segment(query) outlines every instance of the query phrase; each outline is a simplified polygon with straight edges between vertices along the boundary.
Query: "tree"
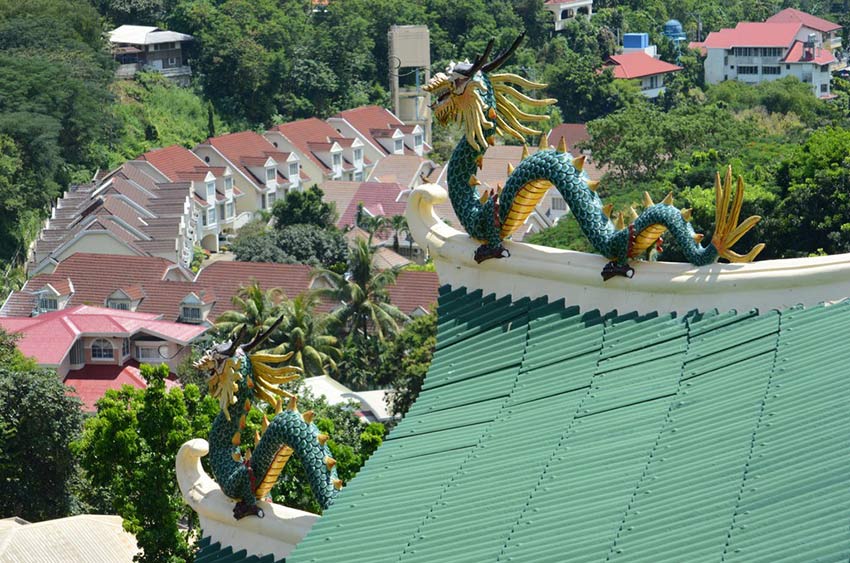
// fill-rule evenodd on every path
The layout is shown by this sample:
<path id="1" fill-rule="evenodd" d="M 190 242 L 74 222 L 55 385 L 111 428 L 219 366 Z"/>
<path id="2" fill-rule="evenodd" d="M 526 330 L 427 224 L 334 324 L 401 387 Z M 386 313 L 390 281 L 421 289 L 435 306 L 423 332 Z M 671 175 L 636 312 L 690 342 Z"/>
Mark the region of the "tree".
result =
<path id="1" fill-rule="evenodd" d="M 383 379 L 381 383 L 392 388 L 389 403 L 390 410 L 394 417 L 402 417 L 417 398 L 430 365 L 436 343 L 437 314 L 433 312 L 411 320 L 392 342 L 382 356 L 381 362 Z"/>
<path id="2" fill-rule="evenodd" d="M 286 226 L 277 232 L 276 241 L 277 247 L 293 262 L 328 268 L 333 268 L 345 262 L 348 251 L 348 246 L 342 233 L 334 228 L 321 228 L 317 226 L 308 224 Z"/>
<path id="3" fill-rule="evenodd" d="M 401 323 L 407 320 L 407 316 L 389 302 L 387 286 L 395 282 L 398 272 L 396 268 L 380 271 L 372 265 L 373 251 L 366 241 L 358 240 L 351 249 L 349 255 L 347 272 L 343 275 L 327 269 L 321 269 L 316 272 L 329 280 L 331 287 L 317 290 L 317 295 L 343 304 L 331 314 L 342 328 L 345 334 L 354 335 L 356 339 L 367 340 L 373 336 L 380 340 L 397 333 Z"/>
<path id="4" fill-rule="evenodd" d="M 232 298 L 233 309 L 225 312 L 216 319 L 215 327 L 216 331 L 229 338 L 233 338 L 245 329 L 245 339 L 250 339 L 271 327 L 274 322 L 282 313 L 280 302 L 285 296 L 282 289 L 274 288 L 264 291 L 255 280 L 249 286 L 241 288 L 237 295 Z"/>
<path id="5" fill-rule="evenodd" d="M 206 436 L 219 407 L 217 401 L 209 396 L 202 398 L 197 387 L 191 384 L 183 390 L 176 388 L 166 391 L 165 380 L 169 373 L 167 365 L 154 366 L 143 364 L 140 371 L 149 386 L 144 391 L 125 385 L 120 391 L 110 390 L 97 403 L 98 415 L 86 421 L 83 437 L 75 444 L 81 463 L 93 485 L 107 489 L 111 497 L 113 508 L 123 519 L 125 529 L 134 534 L 142 552 L 137 558 L 140 563 L 181 562 L 191 557 L 191 547 L 188 541 L 194 513 L 182 500 L 174 476 L 175 458 L 180 446 L 189 439 Z M 186 518 L 191 524 L 188 532 L 181 531 L 177 523 Z"/>
<path id="6" fill-rule="evenodd" d="M 68 516 L 78 511 L 71 487 L 77 471 L 77 463 L 70 446 L 82 429 L 83 414 L 79 399 L 69 394 L 68 390 L 52 370 L 29 369 L 20 371 L 11 369 L 4 361 L 0 368 L 0 481 L 3 485 L 3 493 L 0 497 L 0 518 L 18 516 L 32 522 Z M 10 338 L 3 333 L 0 351 L 4 360 L 15 354 L 9 352 Z"/>
<path id="7" fill-rule="evenodd" d="M 336 337 L 329 333 L 329 317 L 315 313 L 315 309 L 320 300 L 314 293 L 304 293 L 289 301 L 282 302 L 284 320 L 271 337 L 269 347 L 273 346 L 272 351 L 277 354 L 294 353 L 287 363 L 301 368 L 305 377 L 322 375 L 328 372 L 335 372 L 342 353 Z"/>
<path id="8" fill-rule="evenodd" d="M 285 263 L 291 263 L 295 260 L 288 255 L 277 245 L 278 239 L 276 232 L 265 230 L 255 231 L 243 229 L 237 234 L 230 248 L 238 261 Z"/>
<path id="9" fill-rule="evenodd" d="M 323 228 L 333 227 L 337 217 L 337 213 L 334 204 L 323 201 L 324 193 L 318 186 L 314 185 L 306 191 L 292 191 L 287 194 L 286 198 L 275 202 L 272 214 L 275 219 L 275 226 L 279 229 L 290 225 L 307 224 Z"/>
<path id="10" fill-rule="evenodd" d="M 394 215 L 389 220 L 389 225 L 393 231 L 393 250 L 398 254 L 400 247 L 400 235 L 404 233 L 410 234 L 409 228 L 406 219 L 403 215 Z"/>

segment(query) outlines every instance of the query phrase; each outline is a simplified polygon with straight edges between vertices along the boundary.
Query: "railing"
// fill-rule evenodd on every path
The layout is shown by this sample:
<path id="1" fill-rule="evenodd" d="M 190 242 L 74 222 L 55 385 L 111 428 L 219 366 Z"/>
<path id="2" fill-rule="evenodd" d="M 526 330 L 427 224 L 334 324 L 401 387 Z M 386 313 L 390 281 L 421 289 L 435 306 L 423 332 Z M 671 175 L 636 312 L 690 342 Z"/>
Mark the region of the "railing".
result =
<path id="1" fill-rule="evenodd" d="M 249 222 L 253 219 L 253 213 L 246 211 L 236 216 L 236 219 L 234 225 L 234 229 L 239 229 Z"/>

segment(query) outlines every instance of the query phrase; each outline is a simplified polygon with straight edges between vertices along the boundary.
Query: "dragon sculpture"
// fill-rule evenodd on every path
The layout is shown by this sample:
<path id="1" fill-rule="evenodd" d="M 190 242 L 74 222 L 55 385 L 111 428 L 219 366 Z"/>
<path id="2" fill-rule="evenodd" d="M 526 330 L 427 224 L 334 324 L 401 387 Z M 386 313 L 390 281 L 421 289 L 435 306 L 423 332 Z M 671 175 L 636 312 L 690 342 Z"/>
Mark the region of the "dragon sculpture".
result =
<path id="1" fill-rule="evenodd" d="M 623 214 L 612 214 L 613 205 L 603 205 L 597 193 L 598 182 L 591 181 L 583 170 L 585 156 L 572 157 L 563 139 L 556 150 L 550 150 L 543 134 L 522 123 L 544 121 L 548 116 L 531 114 L 521 110 L 517 103 L 533 107 L 543 107 L 556 103 L 555 99 L 533 99 L 514 88 L 540 89 L 547 87 L 510 73 L 492 74 L 510 58 L 523 39 L 522 34 L 508 50 L 488 62 L 494 44 L 491 40 L 483 54 L 473 62 L 451 63 L 445 73 L 438 73 L 424 88 L 436 98 L 431 107 L 436 119 L 444 125 L 452 120 L 461 122 L 465 135 L 454 149 L 448 165 L 448 192 L 455 212 L 469 235 L 482 242 L 474 257 L 477 262 L 510 256 L 501 243 L 522 225 L 548 190 L 554 186 L 566 201 L 585 235 L 597 251 L 610 260 L 601 274 L 605 281 L 616 275 L 632 277 L 634 273 L 628 262 L 655 246 L 660 249 L 663 235 L 668 230 L 682 249 L 687 260 L 698 266 L 709 264 L 721 257 L 733 262 L 751 262 L 764 247 L 761 243 L 743 256 L 730 248 L 761 219 L 753 215 L 737 225 L 743 198 L 743 180 L 739 177 L 734 201 L 730 203 L 732 191 L 731 169 L 727 169 L 725 180 L 716 179 L 716 228 L 709 245 L 700 245 L 703 235 L 696 233 L 690 224 L 691 210 L 674 208 L 672 194 L 656 205 L 645 192 L 643 213 L 637 214 L 632 208 L 629 226 Z M 479 192 L 480 181 L 475 177 L 487 147 L 495 144 L 496 137 L 508 134 L 525 142 L 525 135 L 541 135 L 540 150 L 529 156 L 527 146 L 523 151 L 523 160 L 516 167 L 508 166 L 509 177 L 503 187 Z"/>
<path id="2" fill-rule="evenodd" d="M 288 360 L 291 355 L 276 355 L 252 351 L 280 324 L 279 320 L 248 344 L 240 346 L 244 330 L 232 341 L 211 347 L 195 365 L 199 369 L 212 372 L 209 382 L 210 393 L 220 401 L 221 410 L 215 419 L 209 436 L 211 468 L 215 479 L 225 494 L 237 500 L 233 513 L 236 520 L 252 514 L 263 518 L 263 511 L 255 502 L 266 497 L 276 482 L 286 463 L 294 453 L 302 463 L 317 501 L 324 509 L 331 505 L 342 483 L 336 476 L 335 462 L 326 444 L 329 438 L 312 423 L 314 412 L 298 413 L 296 396 L 279 388 L 280 384 L 296 379 L 301 370 L 293 366 L 273 367 Z M 274 407 L 276 414 L 270 422 L 264 414 L 262 422 L 262 434 L 255 432 L 253 451 L 240 449 L 247 414 L 258 399 Z"/>

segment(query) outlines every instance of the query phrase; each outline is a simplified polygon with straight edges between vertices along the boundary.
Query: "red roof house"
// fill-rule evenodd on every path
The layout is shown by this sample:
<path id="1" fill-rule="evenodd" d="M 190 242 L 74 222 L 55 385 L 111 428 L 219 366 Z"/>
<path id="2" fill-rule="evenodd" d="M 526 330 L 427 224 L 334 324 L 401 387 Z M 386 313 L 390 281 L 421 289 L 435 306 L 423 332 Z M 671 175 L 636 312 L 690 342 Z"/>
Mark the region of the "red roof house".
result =
<path id="1" fill-rule="evenodd" d="M 417 125 L 406 125 L 388 109 L 378 106 L 363 106 L 341 112 L 329 118 L 327 122 L 343 134 L 352 137 L 356 137 L 364 143 L 367 156 L 372 160 L 377 160 L 391 154 L 414 154 L 421 156 L 430 151 L 430 147 L 424 141 L 424 131 Z"/>
<path id="2" fill-rule="evenodd" d="M 812 15 L 793 8 L 787 8 L 764 20 L 769 23 L 800 23 L 806 27 L 823 33 L 827 33 L 840 30 L 842 26 L 833 22 Z"/>
<path id="3" fill-rule="evenodd" d="M 683 68 L 655 58 L 642 51 L 637 51 L 619 55 L 612 55 L 606 65 L 613 70 L 614 79 L 637 79 L 641 81 L 641 90 L 644 95 L 650 98 L 656 98 L 663 90 L 664 76 L 679 71 Z"/>

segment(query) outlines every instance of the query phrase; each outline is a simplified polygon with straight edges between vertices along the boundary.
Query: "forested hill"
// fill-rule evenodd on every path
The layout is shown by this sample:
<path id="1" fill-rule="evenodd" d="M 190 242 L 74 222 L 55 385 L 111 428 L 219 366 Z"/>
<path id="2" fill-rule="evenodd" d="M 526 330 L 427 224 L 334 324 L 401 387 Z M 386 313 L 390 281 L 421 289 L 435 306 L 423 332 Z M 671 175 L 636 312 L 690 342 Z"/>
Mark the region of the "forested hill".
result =
<path id="1" fill-rule="evenodd" d="M 790 5 L 850 27 L 850 2 L 747 0 L 596 0 L 593 19 L 572 22 L 563 33 L 552 34 L 552 17 L 539 0 L 332 0 L 326 11 L 313 12 L 310 0 L 0 0 L 0 260 L 6 284 L 14 284 L 15 272 L 7 267 L 23 262 L 26 245 L 34 238 L 54 199 L 70 184 L 88 181 L 96 169 L 110 167 L 153 147 L 176 143 L 191 146 L 209 134 L 260 127 L 299 118 L 327 115 L 365 103 L 387 104 L 387 30 L 391 24 L 427 24 L 431 32 L 434 71 L 453 59 L 474 58 L 492 37 L 501 49 L 526 30 L 528 39 L 513 60 L 511 70 L 550 84 L 546 93 L 560 100 L 554 120 L 587 122 L 633 107 L 633 112 L 615 122 L 591 127 L 595 144 L 614 127 L 647 127 L 646 117 L 657 112 L 686 123 L 692 113 L 722 106 L 738 115 L 759 104 L 758 96 L 730 90 L 716 95 L 703 87 L 701 61 L 693 52 L 678 57 L 685 68 L 661 104 L 644 111 L 645 102 L 631 84 L 613 80 L 609 72 L 597 72 L 603 60 L 616 50 L 618 34 L 648 30 L 665 60 L 676 60 L 677 52 L 659 33 L 667 18 L 681 19 L 689 36 L 696 38 L 698 20 L 704 33 L 745 20 L 760 20 Z M 124 23 L 159 26 L 195 35 L 190 54 L 195 83 L 191 89 L 179 89 L 153 75 L 136 82 L 116 82 L 104 32 Z M 760 123 L 774 134 L 780 154 L 762 159 L 758 166 L 772 179 L 787 146 L 806 143 L 813 128 L 825 125 L 844 127 L 848 96 L 838 85 L 839 97 L 828 110 L 821 105 L 800 109 L 776 105 Z M 649 170 L 650 165 L 669 182 L 686 182 L 680 188 L 706 186 L 684 170 L 668 175 L 673 159 L 658 163 L 644 153 L 659 145 L 633 139 L 610 157 L 612 166 L 625 170 Z M 710 148 L 699 144 L 721 137 L 719 130 L 711 140 L 695 136 L 681 147 L 661 145 L 659 150 L 697 160 L 707 170 L 728 161 L 736 144 L 704 157 L 695 154 Z M 797 181 L 790 172 L 768 189 L 780 203 Z M 438 131 L 437 156 L 452 145 L 445 131 Z M 622 154 L 626 146 L 644 149 L 636 159 Z M 823 229 L 841 230 L 846 222 L 839 217 Z M 623 174 L 618 180 L 639 182 L 647 179 Z M 738 155 L 743 168 L 752 152 Z M 692 118 L 700 123 L 713 118 L 707 114 Z M 739 129 L 729 128 L 726 137 L 742 134 Z M 734 96 L 734 109 L 723 96 Z"/>

